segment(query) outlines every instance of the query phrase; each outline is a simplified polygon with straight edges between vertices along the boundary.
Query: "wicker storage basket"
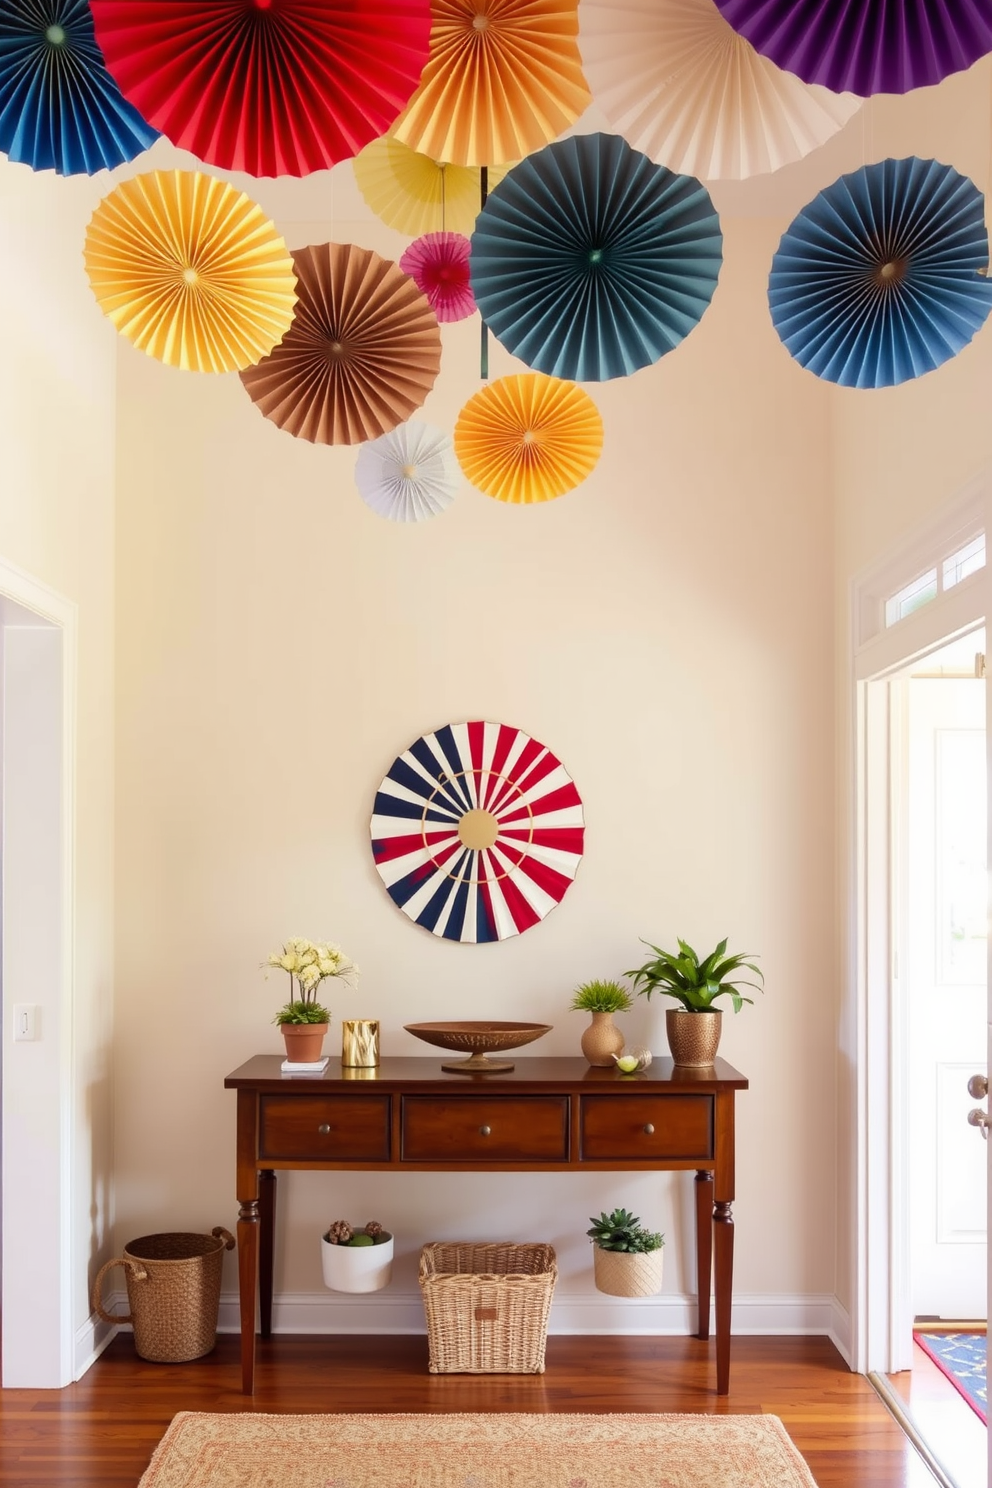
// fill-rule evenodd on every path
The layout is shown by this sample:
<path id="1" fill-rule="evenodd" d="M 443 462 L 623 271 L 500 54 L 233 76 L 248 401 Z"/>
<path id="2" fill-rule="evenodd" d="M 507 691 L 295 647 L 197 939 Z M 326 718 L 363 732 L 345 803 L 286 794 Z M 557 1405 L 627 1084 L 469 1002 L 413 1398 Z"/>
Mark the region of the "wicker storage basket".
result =
<path id="1" fill-rule="evenodd" d="M 548 1316 L 557 1275 L 556 1255 L 551 1245 L 534 1243 L 431 1242 L 421 1250 L 419 1280 L 428 1329 L 430 1373 L 544 1373 Z"/>
<path id="2" fill-rule="evenodd" d="M 143 1236 L 126 1244 L 122 1257 L 107 1262 L 98 1272 L 93 1289 L 93 1308 L 105 1322 L 133 1324 L 135 1347 L 140 1357 L 153 1362 L 187 1362 L 210 1352 L 216 1344 L 223 1252 L 235 1248 L 235 1238 L 223 1227 L 215 1227 L 210 1235 L 191 1233 L 166 1233 Z M 124 1266 L 130 1314 L 118 1317 L 104 1311 L 101 1299 L 103 1277 L 117 1265 Z"/>

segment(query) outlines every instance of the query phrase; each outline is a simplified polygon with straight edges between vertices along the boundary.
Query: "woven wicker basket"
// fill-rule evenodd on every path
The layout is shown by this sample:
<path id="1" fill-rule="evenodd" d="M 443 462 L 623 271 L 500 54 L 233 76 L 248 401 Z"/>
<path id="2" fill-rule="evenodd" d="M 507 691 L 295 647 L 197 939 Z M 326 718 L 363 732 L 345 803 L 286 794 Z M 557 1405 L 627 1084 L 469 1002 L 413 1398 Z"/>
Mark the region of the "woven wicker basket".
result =
<path id="1" fill-rule="evenodd" d="M 104 1264 L 94 1282 L 92 1302 L 94 1310 L 105 1322 L 133 1324 L 136 1353 L 150 1362 L 187 1362 L 210 1352 L 216 1344 L 223 1252 L 235 1248 L 235 1238 L 223 1227 L 215 1227 L 210 1235 L 177 1232 L 148 1235 L 127 1243 L 122 1256 Z M 130 1314 L 118 1317 L 105 1311 L 101 1299 L 102 1280 L 113 1267 L 124 1266 Z"/>
<path id="2" fill-rule="evenodd" d="M 548 1316 L 557 1275 L 556 1255 L 551 1245 L 534 1243 L 431 1242 L 421 1250 L 419 1280 L 428 1329 L 430 1373 L 544 1373 Z"/>

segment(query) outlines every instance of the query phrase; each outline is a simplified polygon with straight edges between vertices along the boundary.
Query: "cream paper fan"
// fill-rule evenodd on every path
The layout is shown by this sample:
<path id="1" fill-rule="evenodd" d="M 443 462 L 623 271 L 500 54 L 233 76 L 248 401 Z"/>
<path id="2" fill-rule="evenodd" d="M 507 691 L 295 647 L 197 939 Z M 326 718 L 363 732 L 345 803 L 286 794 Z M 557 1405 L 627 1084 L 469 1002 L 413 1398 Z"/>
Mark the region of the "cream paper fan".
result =
<path id="1" fill-rule="evenodd" d="M 580 49 L 593 97 L 613 128 L 634 147 L 673 170 L 707 179 L 740 179 L 772 171 L 804 157 L 836 133 L 859 110 L 861 99 L 803 83 L 762 56 L 726 22 L 711 0 L 583 0 L 580 9 Z"/>

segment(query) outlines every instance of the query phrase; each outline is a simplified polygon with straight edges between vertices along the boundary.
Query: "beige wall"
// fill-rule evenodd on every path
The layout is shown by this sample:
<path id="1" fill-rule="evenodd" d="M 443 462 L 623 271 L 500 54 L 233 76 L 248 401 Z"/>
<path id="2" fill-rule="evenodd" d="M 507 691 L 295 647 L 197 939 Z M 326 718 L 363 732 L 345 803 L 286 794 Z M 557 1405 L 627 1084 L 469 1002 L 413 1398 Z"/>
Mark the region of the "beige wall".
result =
<path id="1" fill-rule="evenodd" d="M 825 390 L 786 357 L 766 317 L 763 284 L 780 225 L 727 221 L 725 269 L 711 311 L 679 351 L 632 379 L 592 389 L 607 427 L 602 463 L 582 488 L 544 507 L 512 510 L 465 487 L 443 518 L 404 529 L 367 511 L 353 487 L 354 450 L 314 448 L 279 431 L 253 409 L 237 378 L 184 377 L 121 346 L 119 361 L 117 1182 L 119 1239 L 153 1228 L 232 1224 L 234 1104 L 222 1076 L 252 1052 L 280 1049 L 271 1017 L 285 990 L 258 969 L 266 953 L 291 934 L 336 937 L 364 968 L 359 991 L 332 995 L 335 1015 L 380 1017 L 387 1053 L 425 1053 L 401 1025 L 430 1018 L 521 1017 L 553 1023 L 542 1051 L 577 1054 L 582 1017 L 566 1010 L 575 983 L 636 964 L 642 937 L 730 943 L 761 954 L 768 994 L 725 1029 L 724 1052 L 753 1082 L 739 1103 L 738 1294 L 777 1297 L 833 1291 L 833 808 L 831 518 Z M 392 906 L 372 866 L 367 829 L 374 789 L 394 757 L 424 730 L 476 715 L 520 725 L 558 751 L 584 796 L 589 848 L 565 902 L 527 935 L 491 947 L 452 946 L 415 927 Z M 397 1232 L 406 1284 L 421 1242 L 441 1236 L 548 1238 L 560 1249 L 564 1293 L 591 1293 L 586 1216 L 625 1201 L 669 1235 L 668 1291 L 689 1288 L 687 1181 L 612 1176 L 500 1177 L 290 1175 L 286 1175 L 276 1288 L 289 1293 L 320 1291 L 317 1235 L 334 1216 L 376 1214 Z M 331 180 L 259 187 L 293 243 L 350 238 L 397 255 L 403 242 L 373 221 L 340 171 Z M 479 381 L 475 322 L 445 329 L 444 368 L 424 416 L 447 429 Z M 625 1020 L 630 1039 L 664 1051 L 663 1006 L 642 1004 Z M 493 376 L 511 368 L 496 346 Z"/>
<path id="2" fill-rule="evenodd" d="M 78 718 L 74 1002 L 75 1108 L 73 1112 L 74 1323 L 81 1328 L 89 1314 L 89 1281 L 109 1242 L 112 1123 L 110 1084 L 113 986 L 113 720 L 115 335 L 92 303 L 82 266 L 81 245 L 86 221 L 106 182 L 66 181 L 0 159 L 0 555 L 78 605 Z"/>

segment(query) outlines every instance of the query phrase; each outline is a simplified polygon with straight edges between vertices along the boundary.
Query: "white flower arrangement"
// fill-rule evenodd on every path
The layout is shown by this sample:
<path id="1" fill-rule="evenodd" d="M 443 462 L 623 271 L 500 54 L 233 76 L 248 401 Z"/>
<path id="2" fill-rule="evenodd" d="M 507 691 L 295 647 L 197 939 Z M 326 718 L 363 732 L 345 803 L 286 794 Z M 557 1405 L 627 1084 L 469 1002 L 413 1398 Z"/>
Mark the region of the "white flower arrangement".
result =
<path id="1" fill-rule="evenodd" d="M 337 945 L 295 938 L 287 941 L 281 951 L 272 952 L 263 964 L 264 969 L 274 968 L 286 971 L 290 977 L 291 993 L 289 1001 L 279 1010 L 274 1020 L 278 1024 L 315 1024 L 330 1021 L 330 1012 L 317 1001 L 317 989 L 326 978 L 337 977 L 353 986 L 359 975 L 359 968 Z"/>

